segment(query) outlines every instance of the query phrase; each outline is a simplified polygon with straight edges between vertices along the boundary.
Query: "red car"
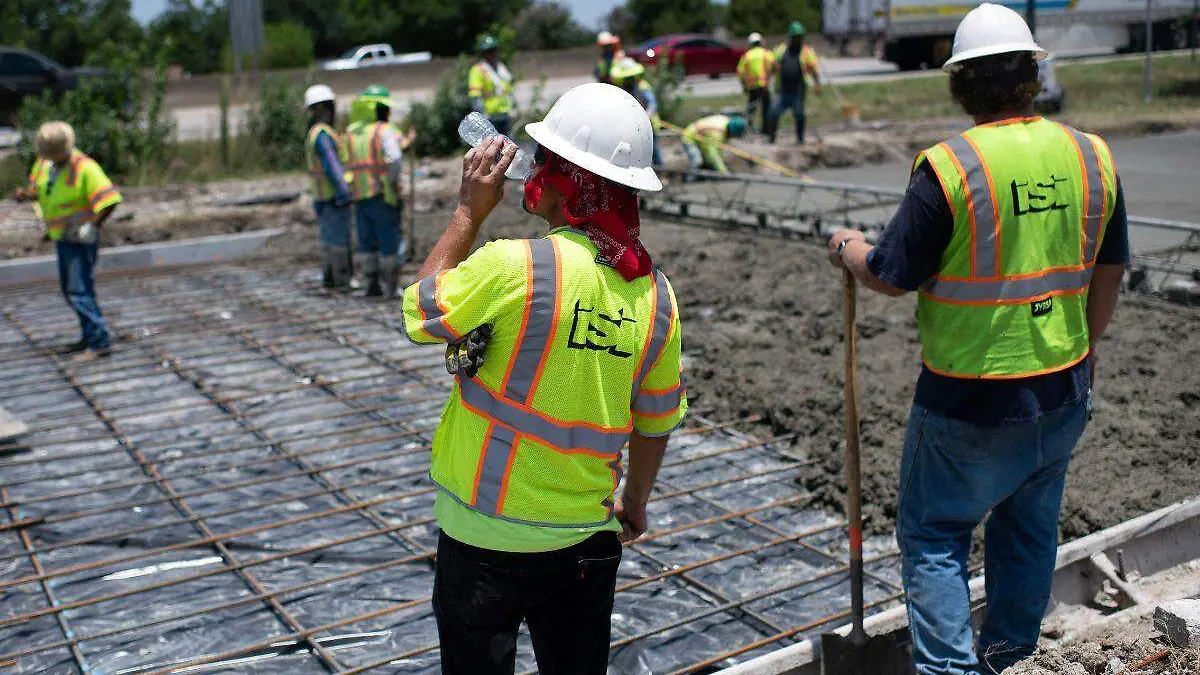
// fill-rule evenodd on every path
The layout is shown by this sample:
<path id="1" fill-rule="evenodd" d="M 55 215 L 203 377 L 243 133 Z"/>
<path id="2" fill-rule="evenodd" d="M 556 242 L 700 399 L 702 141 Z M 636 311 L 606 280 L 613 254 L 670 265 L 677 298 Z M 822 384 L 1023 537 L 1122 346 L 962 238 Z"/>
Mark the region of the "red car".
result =
<path id="1" fill-rule="evenodd" d="M 723 74 L 735 74 L 737 64 L 746 49 L 734 46 L 708 35 L 698 34 L 674 34 L 652 39 L 627 51 L 628 55 L 647 67 L 657 64 L 665 56 L 672 63 L 682 63 L 687 75 L 707 75 L 716 78 Z"/>

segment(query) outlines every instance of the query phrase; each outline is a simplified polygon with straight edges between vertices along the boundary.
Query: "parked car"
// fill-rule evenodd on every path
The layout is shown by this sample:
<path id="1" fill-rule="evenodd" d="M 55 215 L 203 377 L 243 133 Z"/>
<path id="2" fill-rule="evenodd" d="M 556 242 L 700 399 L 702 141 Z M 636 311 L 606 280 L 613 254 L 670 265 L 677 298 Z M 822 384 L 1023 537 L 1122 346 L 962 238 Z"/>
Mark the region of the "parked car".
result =
<path id="1" fill-rule="evenodd" d="M 429 61 L 432 57 L 431 52 L 422 52 L 396 55 L 389 44 L 372 44 L 354 47 L 337 59 L 322 62 L 319 67 L 324 70 L 349 70 L 372 67 Z"/>
<path id="2" fill-rule="evenodd" d="M 746 50 L 717 39 L 709 35 L 695 34 L 672 34 L 650 40 L 627 51 L 628 55 L 644 65 L 649 66 L 659 63 L 665 56 L 671 64 L 681 63 L 687 75 L 707 75 L 716 78 L 723 74 L 735 74 L 737 63 Z"/>
<path id="3" fill-rule="evenodd" d="M 40 96 L 45 90 L 53 91 L 56 95 L 78 87 L 83 78 L 101 76 L 105 71 L 95 68 L 66 68 L 47 56 L 30 50 L 12 47 L 0 47 L 0 123 L 13 122 L 22 101 L 28 96 Z"/>
<path id="4" fill-rule="evenodd" d="M 1034 102 L 1037 110 L 1051 114 L 1057 114 L 1063 110 L 1065 99 L 1065 90 L 1057 80 L 1055 59 L 1052 54 L 1039 63 L 1039 81 L 1041 85 L 1041 90 Z"/>

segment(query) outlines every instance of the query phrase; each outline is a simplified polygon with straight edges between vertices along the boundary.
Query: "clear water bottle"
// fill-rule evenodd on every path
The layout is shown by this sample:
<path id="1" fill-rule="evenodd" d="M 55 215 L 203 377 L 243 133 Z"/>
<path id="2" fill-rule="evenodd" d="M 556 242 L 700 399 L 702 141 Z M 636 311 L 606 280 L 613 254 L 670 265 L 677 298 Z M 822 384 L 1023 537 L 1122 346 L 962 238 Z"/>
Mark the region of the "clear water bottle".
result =
<path id="1" fill-rule="evenodd" d="M 487 117 L 477 111 L 473 111 L 463 118 L 458 128 L 460 138 L 471 147 L 478 147 L 487 139 L 499 133 Z M 525 149 L 518 145 L 517 153 L 505 174 L 509 179 L 524 180 L 532 170 L 533 160 L 533 155 Z"/>

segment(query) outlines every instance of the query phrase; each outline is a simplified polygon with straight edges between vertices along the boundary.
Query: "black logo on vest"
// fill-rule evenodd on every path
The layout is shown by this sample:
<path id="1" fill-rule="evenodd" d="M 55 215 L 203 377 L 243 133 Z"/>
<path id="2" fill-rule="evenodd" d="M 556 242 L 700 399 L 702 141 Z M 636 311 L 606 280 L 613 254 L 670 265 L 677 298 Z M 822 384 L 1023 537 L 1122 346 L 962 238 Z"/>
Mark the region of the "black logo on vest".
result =
<path id="1" fill-rule="evenodd" d="M 577 299 L 574 308 L 572 324 L 567 346 L 572 349 L 603 351 L 620 358 L 632 357 L 632 352 L 621 349 L 621 344 L 631 347 L 636 338 L 631 328 L 636 323 L 635 319 L 625 316 L 623 307 L 619 309 L 616 318 L 590 308 L 583 308 Z"/>
<path id="2" fill-rule="evenodd" d="M 1068 178 L 1060 178 L 1051 174 L 1047 182 L 1035 181 L 1031 185 L 1030 181 L 1021 181 L 1013 180 L 1010 186 L 1013 203 L 1014 212 L 1017 217 L 1055 210 L 1063 210 L 1068 208 L 1068 204 L 1058 191 L 1059 185 L 1067 182 Z"/>
<path id="3" fill-rule="evenodd" d="M 1053 309 L 1053 298 L 1045 298 L 1045 299 L 1032 302 L 1031 305 L 1032 316 L 1037 317 L 1051 313 Z"/>

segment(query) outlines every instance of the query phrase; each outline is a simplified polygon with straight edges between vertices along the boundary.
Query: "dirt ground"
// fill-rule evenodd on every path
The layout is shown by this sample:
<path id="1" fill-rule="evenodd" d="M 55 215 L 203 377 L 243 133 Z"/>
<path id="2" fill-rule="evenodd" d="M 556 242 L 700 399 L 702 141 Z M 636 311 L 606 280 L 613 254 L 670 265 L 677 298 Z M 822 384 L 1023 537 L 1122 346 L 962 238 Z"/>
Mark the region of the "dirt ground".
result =
<path id="1" fill-rule="evenodd" d="M 1160 637 L 1145 637 L 1131 638 L 1121 634 L 1112 634 L 1104 637 L 1062 647 L 1040 648 L 1035 655 L 1006 670 L 1004 675 L 1115 675 L 1120 672 L 1132 675 L 1193 675 L 1200 672 L 1200 651 L 1176 649 Z"/>

